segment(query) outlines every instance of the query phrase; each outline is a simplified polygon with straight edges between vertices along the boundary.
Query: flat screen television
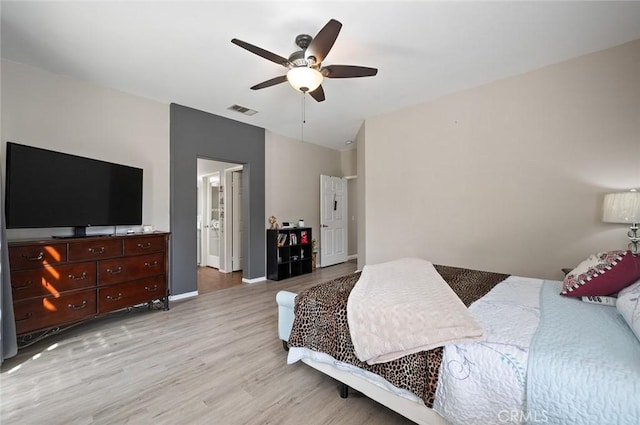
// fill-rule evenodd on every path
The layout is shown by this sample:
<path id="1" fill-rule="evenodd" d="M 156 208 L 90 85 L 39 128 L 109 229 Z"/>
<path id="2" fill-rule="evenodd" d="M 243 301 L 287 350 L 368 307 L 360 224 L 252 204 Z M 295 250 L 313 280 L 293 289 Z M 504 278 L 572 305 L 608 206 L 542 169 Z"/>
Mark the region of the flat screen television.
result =
<path id="1" fill-rule="evenodd" d="M 138 225 L 142 224 L 142 198 L 143 170 L 139 168 L 23 145 L 7 141 L 6 162 L 6 172 L 5 211 L 7 228 L 38 228 L 73 227 L 75 237 L 86 236 L 86 227 L 95 226 Z"/>

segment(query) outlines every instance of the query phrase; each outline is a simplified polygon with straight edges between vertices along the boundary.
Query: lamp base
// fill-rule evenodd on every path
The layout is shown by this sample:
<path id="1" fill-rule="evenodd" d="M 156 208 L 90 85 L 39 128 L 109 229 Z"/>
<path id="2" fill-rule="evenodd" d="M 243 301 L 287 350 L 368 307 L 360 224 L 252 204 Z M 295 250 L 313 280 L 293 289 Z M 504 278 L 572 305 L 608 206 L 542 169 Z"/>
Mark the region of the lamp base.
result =
<path id="1" fill-rule="evenodd" d="M 638 235 L 638 229 L 639 231 L 638 223 L 633 223 L 630 228 L 629 232 L 627 234 L 630 240 L 628 247 L 632 254 L 636 256 L 640 253 L 638 245 L 640 241 L 640 237 Z"/>

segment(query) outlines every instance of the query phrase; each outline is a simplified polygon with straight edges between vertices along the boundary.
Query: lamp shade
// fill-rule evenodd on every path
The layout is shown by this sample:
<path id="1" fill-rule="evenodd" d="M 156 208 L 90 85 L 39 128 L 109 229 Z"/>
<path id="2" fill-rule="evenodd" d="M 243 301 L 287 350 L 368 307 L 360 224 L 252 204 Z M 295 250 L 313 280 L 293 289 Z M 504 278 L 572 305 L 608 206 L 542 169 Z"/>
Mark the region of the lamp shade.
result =
<path id="1" fill-rule="evenodd" d="M 603 214 L 602 221 L 610 223 L 640 223 L 640 192 L 634 191 L 606 194 L 604 199 L 603 208 Z"/>
<path id="2" fill-rule="evenodd" d="M 324 76 L 317 70 L 312 68 L 301 66 L 303 67 L 295 67 L 290 69 L 287 73 L 287 79 L 292 87 L 297 90 L 303 92 L 311 92 L 317 89 L 322 82 Z"/>

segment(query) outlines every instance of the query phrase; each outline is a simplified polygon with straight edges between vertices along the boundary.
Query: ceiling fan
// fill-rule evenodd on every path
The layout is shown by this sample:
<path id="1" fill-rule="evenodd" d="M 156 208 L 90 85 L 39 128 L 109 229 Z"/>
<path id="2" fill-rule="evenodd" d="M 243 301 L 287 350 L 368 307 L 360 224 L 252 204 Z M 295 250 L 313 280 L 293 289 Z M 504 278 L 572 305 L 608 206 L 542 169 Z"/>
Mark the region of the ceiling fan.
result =
<path id="1" fill-rule="evenodd" d="M 322 62 L 329 52 L 336 40 L 342 26 L 338 20 L 331 19 L 318 33 L 315 37 L 305 34 L 301 34 L 296 37 L 295 43 L 302 49 L 291 54 L 288 59 L 246 42 L 233 38 L 231 42 L 257 55 L 289 69 L 287 74 L 273 78 L 252 86 L 252 91 L 276 85 L 288 81 L 295 89 L 304 93 L 309 93 L 316 101 L 321 102 L 325 100 L 325 95 L 321 84 L 324 78 L 349 78 L 374 76 L 378 73 L 376 68 L 347 65 L 334 65 L 322 66 Z"/>

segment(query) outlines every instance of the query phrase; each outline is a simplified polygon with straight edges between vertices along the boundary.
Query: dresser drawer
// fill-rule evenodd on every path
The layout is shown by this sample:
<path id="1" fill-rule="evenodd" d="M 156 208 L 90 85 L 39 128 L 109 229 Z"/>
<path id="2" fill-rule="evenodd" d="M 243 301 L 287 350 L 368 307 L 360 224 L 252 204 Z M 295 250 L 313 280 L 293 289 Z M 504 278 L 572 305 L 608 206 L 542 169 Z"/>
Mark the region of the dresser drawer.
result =
<path id="1" fill-rule="evenodd" d="M 165 251 L 165 236 L 148 236 L 146 237 L 129 237 L 124 240 L 124 255 L 136 255 L 157 252 L 161 252 Z"/>
<path id="2" fill-rule="evenodd" d="M 47 264 L 55 264 L 67 262 L 67 243 L 61 243 L 59 244 L 49 244 L 22 246 L 9 246 L 9 257 L 10 265 L 12 270 L 40 267 Z"/>
<path id="3" fill-rule="evenodd" d="M 153 277 L 112 285 L 105 287 L 100 287 L 98 291 L 98 310 L 100 314 L 124 308 L 149 301 L 160 299 L 166 296 L 166 286 L 165 275 Z"/>
<path id="4" fill-rule="evenodd" d="M 94 315 L 97 313 L 96 304 L 96 291 L 95 290 L 88 290 L 58 297 L 43 297 L 26 301 L 20 302 L 14 304 L 14 311 L 17 335 L 37 330 L 75 322 Z"/>
<path id="5" fill-rule="evenodd" d="M 17 271 L 11 271 L 11 285 L 13 298 L 17 301 L 37 296 L 58 295 L 63 292 L 85 288 L 91 288 L 95 289 L 96 279 L 96 262 L 69 265 L 49 266 L 36 269 Z"/>
<path id="6" fill-rule="evenodd" d="M 145 277 L 163 274 L 165 273 L 164 256 L 163 252 L 154 254 L 100 261 L 98 263 L 98 285 L 105 285 L 123 282 L 129 280 L 139 279 Z"/>
<path id="7" fill-rule="evenodd" d="M 69 261 L 86 260 L 92 260 L 117 257 L 123 254 L 122 240 L 105 237 L 106 238 L 93 239 L 85 241 L 75 241 L 69 244 Z"/>

